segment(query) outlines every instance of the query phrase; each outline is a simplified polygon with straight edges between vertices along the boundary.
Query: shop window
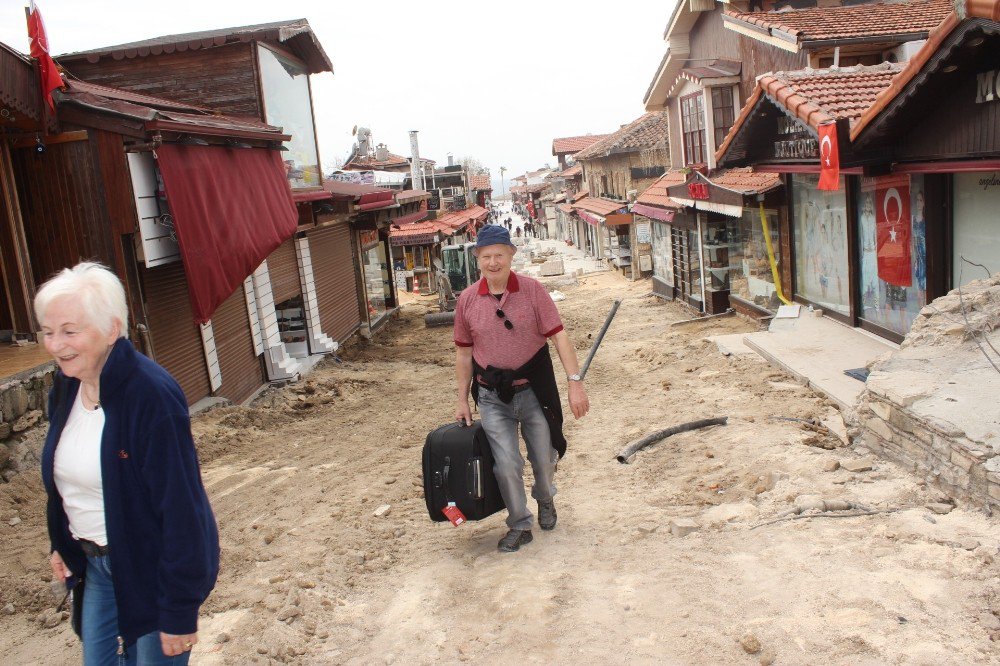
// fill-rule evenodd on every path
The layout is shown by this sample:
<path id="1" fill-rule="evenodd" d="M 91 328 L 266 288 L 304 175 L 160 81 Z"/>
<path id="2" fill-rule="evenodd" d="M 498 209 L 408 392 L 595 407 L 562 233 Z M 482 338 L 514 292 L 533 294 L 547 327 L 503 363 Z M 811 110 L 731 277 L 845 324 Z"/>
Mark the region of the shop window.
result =
<path id="1" fill-rule="evenodd" d="M 297 296 L 275 305 L 275 309 L 278 323 L 279 336 L 289 355 L 296 358 L 302 358 L 308 356 L 307 330 L 304 312 L 303 300 L 301 296 Z"/>
<path id="2" fill-rule="evenodd" d="M 845 188 L 845 177 L 841 176 L 838 191 L 818 190 L 818 174 L 794 174 L 792 178 L 793 190 L 795 281 L 796 294 L 824 309 L 844 315 L 850 315 L 849 270 L 847 240 L 847 212 Z"/>
<path id="3" fill-rule="evenodd" d="M 952 287 L 959 287 L 973 280 L 986 277 L 986 270 L 966 262 L 973 262 L 983 265 L 992 275 L 1000 271 L 1000 236 L 997 232 L 997 216 L 1000 209 L 1000 172 L 954 174 L 953 235 Z"/>
<path id="4" fill-rule="evenodd" d="M 651 223 L 653 274 L 671 286 L 674 282 L 671 249 L 671 239 L 670 226 L 666 224 L 655 221 Z"/>
<path id="5" fill-rule="evenodd" d="M 906 334 L 920 310 L 926 303 L 926 235 L 924 179 L 921 175 L 910 176 L 903 174 L 876 178 L 862 178 L 857 194 L 858 226 L 858 254 L 861 258 L 859 288 L 860 317 L 864 320 L 902 335 Z"/>
<path id="6" fill-rule="evenodd" d="M 713 113 L 713 123 L 715 146 L 720 147 L 734 122 L 735 115 L 733 95 L 733 88 L 729 86 L 720 86 L 711 88 Z"/>
<path id="7" fill-rule="evenodd" d="M 286 152 L 281 153 L 286 167 L 286 175 L 292 188 L 320 186 L 320 178 L 308 75 L 304 67 L 295 60 L 277 53 L 262 45 L 258 45 L 258 57 L 261 81 L 266 111 L 266 120 L 269 124 L 282 127 L 285 134 L 291 135 L 291 140 L 285 143 Z"/>
<path id="8" fill-rule="evenodd" d="M 753 303 L 759 307 L 775 312 L 780 304 L 775 286 L 767 251 L 759 210 L 746 208 L 742 218 L 730 218 L 727 227 L 730 251 L 729 276 L 731 294 Z M 778 223 L 775 211 L 765 211 L 772 245 L 776 252 L 779 246 Z M 774 260 L 779 261 L 777 253 Z"/>
<path id="9" fill-rule="evenodd" d="M 388 267 L 386 261 L 385 244 L 380 242 L 362 252 L 363 270 L 367 299 L 367 307 L 369 316 L 373 322 L 386 313 L 387 303 L 391 297 L 391 288 Z"/>
<path id="10" fill-rule="evenodd" d="M 685 164 L 704 164 L 706 160 L 704 104 L 702 93 L 697 93 L 681 98 L 681 110 L 682 130 L 685 160 Z"/>

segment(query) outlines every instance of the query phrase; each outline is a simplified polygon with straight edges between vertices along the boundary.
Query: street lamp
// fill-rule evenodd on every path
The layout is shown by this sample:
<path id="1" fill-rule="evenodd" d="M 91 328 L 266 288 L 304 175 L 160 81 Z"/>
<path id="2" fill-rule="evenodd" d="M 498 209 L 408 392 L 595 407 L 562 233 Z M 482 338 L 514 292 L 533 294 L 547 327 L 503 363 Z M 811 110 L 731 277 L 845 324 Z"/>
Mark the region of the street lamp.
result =
<path id="1" fill-rule="evenodd" d="M 502 166 L 501 165 L 500 170 L 502 182 L 501 197 L 503 197 L 505 193 L 504 179 L 504 175 L 507 169 L 506 167 Z"/>

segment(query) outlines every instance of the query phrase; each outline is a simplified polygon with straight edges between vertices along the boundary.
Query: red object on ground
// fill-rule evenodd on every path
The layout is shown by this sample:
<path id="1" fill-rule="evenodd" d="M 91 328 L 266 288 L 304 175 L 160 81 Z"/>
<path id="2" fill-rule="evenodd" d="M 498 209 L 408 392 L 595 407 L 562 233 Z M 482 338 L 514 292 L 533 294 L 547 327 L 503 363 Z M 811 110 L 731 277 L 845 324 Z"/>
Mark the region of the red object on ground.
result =
<path id="1" fill-rule="evenodd" d="M 55 111 L 54 103 L 51 92 L 64 86 L 63 82 L 55 62 L 50 55 L 46 32 L 40 12 L 32 2 L 32 8 L 27 20 L 28 33 L 30 40 L 30 55 L 38 61 L 39 67 L 41 89 L 43 97 L 53 112 Z"/>
<path id="2" fill-rule="evenodd" d="M 206 323 L 217 308 L 261 263 L 275 249 L 295 233 L 298 217 L 279 152 L 262 149 L 232 149 L 208 146 L 164 144 L 157 149 L 157 161 L 161 171 L 186 273 L 192 309 L 197 323 Z"/>

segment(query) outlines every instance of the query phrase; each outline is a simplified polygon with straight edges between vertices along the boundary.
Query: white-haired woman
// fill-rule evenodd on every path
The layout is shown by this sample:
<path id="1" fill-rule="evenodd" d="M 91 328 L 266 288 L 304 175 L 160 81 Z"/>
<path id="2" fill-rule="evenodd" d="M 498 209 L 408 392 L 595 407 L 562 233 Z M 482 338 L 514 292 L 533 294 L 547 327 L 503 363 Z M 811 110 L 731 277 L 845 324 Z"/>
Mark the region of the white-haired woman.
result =
<path id="1" fill-rule="evenodd" d="M 219 559 L 217 527 L 201 479 L 185 396 L 175 380 L 161 367 L 135 350 L 126 337 L 127 307 L 124 289 L 115 274 L 99 264 L 85 262 L 57 274 L 40 288 L 34 301 L 46 348 L 59 365 L 49 399 L 50 427 L 42 456 L 42 473 L 48 495 L 47 515 L 53 574 L 74 590 L 73 625 L 83 641 L 83 664 L 186 664 L 197 638 L 197 612 L 216 582 Z"/>

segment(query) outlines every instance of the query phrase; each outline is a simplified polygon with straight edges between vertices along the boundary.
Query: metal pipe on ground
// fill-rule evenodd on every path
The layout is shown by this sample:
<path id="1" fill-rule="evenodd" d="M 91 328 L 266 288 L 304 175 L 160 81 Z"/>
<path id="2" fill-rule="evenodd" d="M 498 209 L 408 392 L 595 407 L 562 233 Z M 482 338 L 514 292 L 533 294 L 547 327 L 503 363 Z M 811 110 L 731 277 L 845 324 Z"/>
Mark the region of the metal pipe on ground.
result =
<path id="1" fill-rule="evenodd" d="M 619 463 L 627 464 L 630 458 L 643 448 L 673 435 L 714 425 L 726 425 L 729 417 L 715 417 L 717 418 L 704 419 L 685 423 L 658 431 L 631 443 L 615 457 Z"/>
<path id="2" fill-rule="evenodd" d="M 451 311 L 452 312 L 445 312 L 429 313 L 425 315 L 425 327 L 435 327 L 450 326 L 454 325 L 455 312 Z"/>
<path id="3" fill-rule="evenodd" d="M 585 361 L 580 370 L 581 379 L 585 377 L 593 359 L 607 331 L 621 304 L 622 299 L 615 299 L 611 309 Z"/>
<path id="4" fill-rule="evenodd" d="M 716 318 L 735 314 L 735 309 L 729 308 L 724 312 L 691 319 L 677 321 L 669 324 L 670 326 L 674 326 L 704 321 Z"/>

